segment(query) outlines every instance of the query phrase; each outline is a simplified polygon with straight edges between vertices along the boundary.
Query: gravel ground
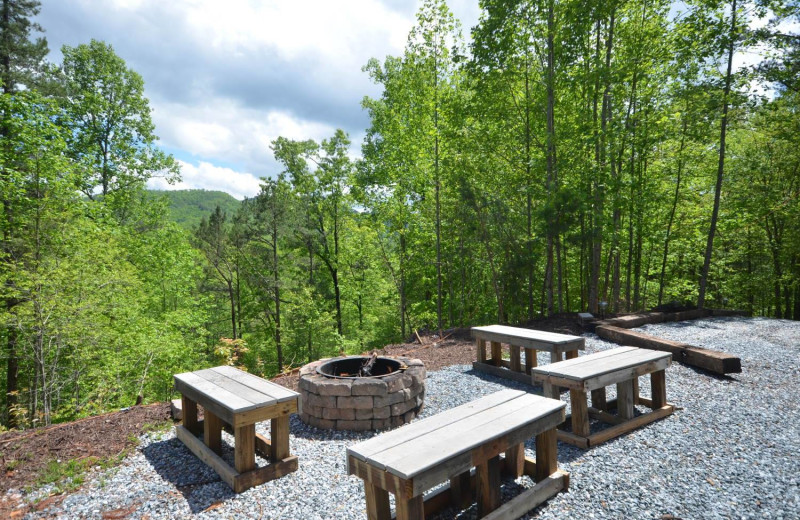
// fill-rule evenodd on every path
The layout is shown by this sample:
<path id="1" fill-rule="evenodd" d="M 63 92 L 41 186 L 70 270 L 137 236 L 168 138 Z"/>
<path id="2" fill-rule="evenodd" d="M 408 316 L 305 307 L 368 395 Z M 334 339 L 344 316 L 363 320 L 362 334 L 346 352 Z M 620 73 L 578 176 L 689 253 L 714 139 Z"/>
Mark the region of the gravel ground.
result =
<path id="1" fill-rule="evenodd" d="M 571 474 L 570 493 L 561 493 L 523 518 L 551 519 L 614 518 L 669 519 L 800 518 L 800 412 L 796 395 L 800 387 L 800 322 L 767 319 L 719 318 L 643 327 L 647 333 L 737 355 L 742 359 L 743 373 L 730 378 L 713 376 L 676 363 L 667 370 L 667 399 L 679 407 L 674 415 L 587 451 L 559 443 L 559 466 Z M 366 517 L 361 480 L 346 475 L 345 448 L 373 435 L 324 431 L 306 426 L 293 416 L 291 420 L 291 451 L 300 458 L 299 471 L 236 495 L 170 433 L 144 435 L 139 449 L 117 468 L 92 474 L 82 488 L 59 503 L 30 514 L 25 518 L 197 518 L 342 519 Z M 429 373 L 423 418 L 501 389 L 520 385 L 473 372 L 469 366 L 457 365 Z M 526 476 L 504 485 L 504 495 L 511 496 L 532 485 Z M 590 335 L 587 340 L 587 354 L 617 346 Z M 465 512 L 443 511 L 437 518 L 476 518 L 475 506 Z M 47 496 L 48 488 L 24 497 L 31 502 Z M 649 392 L 649 379 L 641 378 L 641 393 Z M 261 423 L 259 431 L 266 434 L 268 423 Z M 533 446 L 530 442 L 525 451 L 533 457 Z"/>

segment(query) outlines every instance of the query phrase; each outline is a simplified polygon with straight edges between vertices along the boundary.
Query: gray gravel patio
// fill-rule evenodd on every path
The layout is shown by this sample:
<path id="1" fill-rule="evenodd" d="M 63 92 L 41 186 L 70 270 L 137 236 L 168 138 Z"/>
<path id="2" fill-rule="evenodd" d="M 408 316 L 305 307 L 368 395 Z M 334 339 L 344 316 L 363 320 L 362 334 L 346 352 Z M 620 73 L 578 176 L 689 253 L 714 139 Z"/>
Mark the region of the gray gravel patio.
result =
<path id="1" fill-rule="evenodd" d="M 675 363 L 667 370 L 667 397 L 678 409 L 672 416 L 586 451 L 559 442 L 559 466 L 571 474 L 570 488 L 522 518 L 545 519 L 618 518 L 657 519 L 800 518 L 800 376 L 800 322 L 758 318 L 717 318 L 694 321 L 652 325 L 638 329 L 651 334 L 741 356 L 743 372 L 725 379 Z M 299 456 L 299 471 L 235 496 L 210 468 L 198 460 L 170 432 L 144 435 L 139 448 L 117 468 L 92 473 L 83 487 L 54 507 L 30 514 L 25 518 L 97 518 L 116 512 L 115 518 L 149 519 L 186 518 L 338 519 L 365 518 L 365 505 L 361 480 L 346 474 L 345 447 L 375 435 L 317 430 L 291 417 L 291 452 Z M 509 386 L 539 393 L 541 388 L 521 385 L 471 371 L 471 366 L 460 365 L 429 373 L 423 418 Z M 587 334 L 586 354 L 618 346 Z M 504 494 L 512 495 L 533 484 L 526 476 L 504 486 Z M 476 518 L 475 506 L 465 511 L 444 510 L 437 518 Z M 25 497 L 31 502 L 48 494 L 46 488 Z M 648 378 L 641 378 L 643 393 L 649 392 Z M 268 423 L 261 423 L 258 430 L 268 435 Z M 532 442 L 525 449 L 533 457 Z"/>

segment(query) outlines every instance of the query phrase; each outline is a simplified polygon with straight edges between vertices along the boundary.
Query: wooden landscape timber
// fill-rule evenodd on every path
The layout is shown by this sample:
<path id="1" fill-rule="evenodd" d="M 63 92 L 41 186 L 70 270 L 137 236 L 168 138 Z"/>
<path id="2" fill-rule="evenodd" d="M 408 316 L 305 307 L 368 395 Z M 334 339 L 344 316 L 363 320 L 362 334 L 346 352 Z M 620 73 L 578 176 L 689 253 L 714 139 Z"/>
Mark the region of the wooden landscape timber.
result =
<path id="1" fill-rule="evenodd" d="M 737 310 L 715 309 L 694 309 L 680 312 L 649 312 L 628 315 L 596 321 L 592 325 L 596 334 L 602 338 L 623 345 L 669 352 L 673 354 L 673 360 L 721 375 L 733 373 L 741 373 L 741 360 L 736 356 L 679 342 L 662 339 L 644 333 L 625 330 L 649 324 L 682 321 L 713 317 L 736 316 L 748 316 L 748 312 Z"/>
<path id="2" fill-rule="evenodd" d="M 674 360 L 690 366 L 698 367 L 716 374 L 723 375 L 733 373 L 741 373 L 741 362 L 740 358 L 723 352 L 706 349 L 683 343 L 659 338 L 616 326 L 602 325 L 595 328 L 596 334 L 602 338 L 626 346 L 632 346 L 654 350 L 664 351 L 672 353 Z"/>
<path id="3" fill-rule="evenodd" d="M 619 327 L 625 329 L 635 328 L 648 324 L 683 321 L 713 317 L 738 316 L 748 316 L 748 312 L 737 310 L 715 309 L 693 309 L 691 310 L 676 312 L 650 312 L 633 314 L 596 321 L 592 324 L 596 327 L 605 326 Z"/>

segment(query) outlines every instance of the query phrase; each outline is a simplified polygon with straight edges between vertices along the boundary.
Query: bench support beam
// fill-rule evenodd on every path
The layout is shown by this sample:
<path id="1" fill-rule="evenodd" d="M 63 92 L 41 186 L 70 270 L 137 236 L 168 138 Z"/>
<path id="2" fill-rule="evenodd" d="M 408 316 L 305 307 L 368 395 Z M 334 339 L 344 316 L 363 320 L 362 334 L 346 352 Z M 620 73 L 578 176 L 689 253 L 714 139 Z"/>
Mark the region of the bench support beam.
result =
<path id="1" fill-rule="evenodd" d="M 501 466 L 499 456 L 495 456 L 476 466 L 478 479 L 478 493 L 477 501 L 479 518 L 485 516 L 490 512 L 498 508 L 500 504 L 500 474 Z"/>
<path id="2" fill-rule="evenodd" d="M 379 520 L 391 517 L 389 495 L 387 491 L 370 483 L 364 482 L 367 511 L 367 518 L 370 520 Z"/>

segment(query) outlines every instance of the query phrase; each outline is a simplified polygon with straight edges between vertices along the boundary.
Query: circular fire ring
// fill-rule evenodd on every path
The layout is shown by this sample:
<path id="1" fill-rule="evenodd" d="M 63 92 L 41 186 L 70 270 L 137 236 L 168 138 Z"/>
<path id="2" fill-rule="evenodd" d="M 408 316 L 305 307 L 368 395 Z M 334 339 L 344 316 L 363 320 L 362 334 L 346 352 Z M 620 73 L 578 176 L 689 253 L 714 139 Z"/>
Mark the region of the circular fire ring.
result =
<path id="1" fill-rule="evenodd" d="M 371 359 L 368 355 L 324 359 L 305 365 L 300 371 L 299 385 L 301 397 L 301 409 L 299 415 L 302 421 L 316 428 L 357 431 L 382 430 L 396 427 L 411 421 L 421 412 L 424 400 L 426 371 L 421 360 L 402 357 L 377 357 L 368 374 L 359 374 L 360 369 Z"/>

